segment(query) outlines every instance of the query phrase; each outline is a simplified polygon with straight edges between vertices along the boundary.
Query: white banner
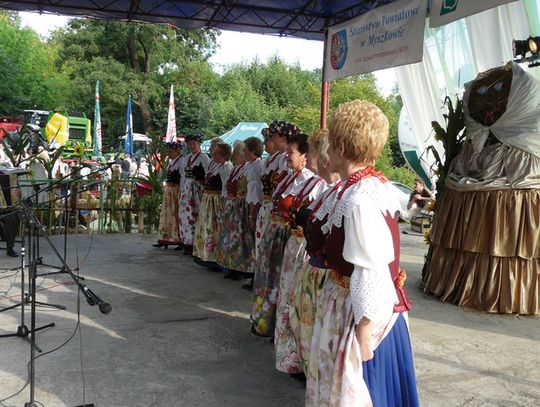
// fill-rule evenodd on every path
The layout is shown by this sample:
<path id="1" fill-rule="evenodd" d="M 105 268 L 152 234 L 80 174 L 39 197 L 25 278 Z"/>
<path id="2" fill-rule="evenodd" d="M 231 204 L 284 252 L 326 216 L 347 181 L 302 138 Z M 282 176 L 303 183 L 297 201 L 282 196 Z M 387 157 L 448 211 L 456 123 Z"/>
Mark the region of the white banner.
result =
<path id="1" fill-rule="evenodd" d="M 476 14 L 485 10 L 499 6 L 504 4 L 513 2 L 518 0 L 436 0 L 432 0 L 432 6 L 429 27 L 438 27 L 471 15 Z"/>
<path id="2" fill-rule="evenodd" d="M 401 0 L 382 7 L 378 7 L 360 16 L 341 24 L 329 27 L 326 48 L 326 66 L 324 74 L 324 80 L 332 80 L 344 77 L 417 62 L 422 60 L 424 28 L 427 11 L 425 0 Z"/>

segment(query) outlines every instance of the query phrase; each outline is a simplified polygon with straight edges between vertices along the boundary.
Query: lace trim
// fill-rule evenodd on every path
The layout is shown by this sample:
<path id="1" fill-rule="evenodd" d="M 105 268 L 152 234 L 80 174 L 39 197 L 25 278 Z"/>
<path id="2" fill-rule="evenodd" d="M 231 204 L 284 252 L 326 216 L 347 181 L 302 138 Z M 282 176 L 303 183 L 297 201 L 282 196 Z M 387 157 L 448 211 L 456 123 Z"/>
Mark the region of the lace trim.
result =
<path id="1" fill-rule="evenodd" d="M 362 318 L 365 317 L 373 321 L 384 321 L 389 319 L 393 311 L 394 304 L 398 302 L 394 287 L 388 279 L 389 275 L 388 270 L 374 270 L 362 268 L 355 268 L 350 281 L 350 290 L 351 300 L 355 322 L 359 323 Z"/>
<path id="2" fill-rule="evenodd" d="M 317 211 L 317 212 L 312 215 L 314 219 L 316 219 L 320 221 L 324 219 L 326 216 L 332 212 L 335 206 L 338 195 L 341 190 L 342 186 L 341 186 L 330 194 L 321 205 Z M 317 201 L 315 201 L 310 207 L 309 209 L 314 209 Z M 324 192 L 320 198 L 324 198 Z M 329 188 L 333 188 L 330 185 Z"/>
<path id="3" fill-rule="evenodd" d="M 382 183 L 377 177 L 371 177 L 362 180 L 356 184 L 348 188 L 343 194 L 340 200 L 336 203 L 332 213 L 327 222 L 322 228 L 323 232 L 328 233 L 334 225 L 340 229 L 344 217 L 350 218 L 354 207 L 361 204 L 362 202 L 371 201 L 375 203 L 382 213 L 388 212 L 394 214 L 400 210 L 399 202 L 395 199 L 389 189 L 390 183 Z"/>

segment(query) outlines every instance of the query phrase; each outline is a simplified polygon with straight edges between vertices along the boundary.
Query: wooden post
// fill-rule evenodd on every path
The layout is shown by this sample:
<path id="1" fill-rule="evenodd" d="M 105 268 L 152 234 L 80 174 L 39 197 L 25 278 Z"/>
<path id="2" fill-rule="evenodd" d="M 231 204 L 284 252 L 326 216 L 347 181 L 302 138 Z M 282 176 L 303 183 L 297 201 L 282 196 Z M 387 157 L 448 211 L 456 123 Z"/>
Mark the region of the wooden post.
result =
<path id="1" fill-rule="evenodd" d="M 326 55 L 327 53 L 327 49 L 328 29 L 325 30 L 323 53 L 322 81 L 321 92 L 321 106 L 320 125 L 321 129 L 326 127 L 326 118 L 328 110 L 329 104 L 329 95 L 330 85 L 329 81 L 325 81 L 325 72 L 327 61 Z"/>

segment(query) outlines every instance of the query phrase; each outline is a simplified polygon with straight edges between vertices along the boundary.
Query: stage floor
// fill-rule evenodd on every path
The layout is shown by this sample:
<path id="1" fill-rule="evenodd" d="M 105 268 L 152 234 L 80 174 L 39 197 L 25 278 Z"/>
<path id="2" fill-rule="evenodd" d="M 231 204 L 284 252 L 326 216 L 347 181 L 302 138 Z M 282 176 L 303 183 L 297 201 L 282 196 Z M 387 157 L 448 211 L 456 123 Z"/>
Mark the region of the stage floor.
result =
<path id="1" fill-rule="evenodd" d="M 273 369 L 273 347 L 269 341 L 250 335 L 249 315 L 251 294 L 240 287 L 243 282 L 224 280 L 222 274 L 210 271 L 193 263 L 192 258 L 175 251 L 153 248 L 154 236 L 134 234 L 70 235 L 68 240 L 69 264 L 74 267 L 78 263 L 86 284 L 97 294 L 112 304 L 112 313 L 102 315 L 97 307 L 90 307 L 81 295 L 81 331 L 65 347 L 36 360 L 36 400 L 48 407 L 74 406 L 83 404 L 83 381 L 80 364 L 84 367 L 85 401 L 98 407 L 179 406 L 283 407 L 302 406 L 304 390 L 302 384 Z M 418 287 L 426 247 L 421 236 L 402 234 L 402 266 L 408 273 L 406 284 L 415 307 L 409 315 L 420 396 L 423 406 L 540 406 L 540 318 L 481 314 L 443 303 L 423 294 Z M 72 280 L 61 274 L 57 277 L 39 278 L 37 300 L 67 305 L 67 312 L 38 307 L 37 325 L 54 322 L 56 326 L 38 333 L 36 342 L 45 352 L 59 346 L 73 333 L 77 322 L 77 297 L 75 286 L 62 284 Z M 27 366 L 30 356 L 30 345 L 21 338 L 0 338 L 0 400 L 14 393 L 27 381 Z M 19 265 L 19 259 L 9 258 L 0 250 L 0 307 L 11 305 L 20 295 L 18 273 L 2 270 Z M 19 323 L 20 310 L 12 310 L 0 314 L 0 333 L 13 333 Z M 28 386 L 18 395 L 4 402 L 0 406 L 21 406 L 30 399 Z M 42 241 L 41 247 L 45 263 L 59 264 Z M 56 236 L 53 240 L 62 252 L 62 237 Z M 39 267 L 39 273 L 47 272 L 51 268 Z"/>

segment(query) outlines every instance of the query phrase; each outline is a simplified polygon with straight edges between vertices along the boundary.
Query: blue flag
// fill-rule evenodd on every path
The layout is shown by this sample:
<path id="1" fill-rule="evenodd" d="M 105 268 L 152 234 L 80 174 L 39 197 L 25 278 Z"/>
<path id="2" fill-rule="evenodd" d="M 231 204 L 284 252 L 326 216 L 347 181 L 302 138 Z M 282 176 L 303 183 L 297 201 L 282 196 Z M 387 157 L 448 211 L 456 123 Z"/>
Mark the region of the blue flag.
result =
<path id="1" fill-rule="evenodd" d="M 124 152 L 131 157 L 133 156 L 133 140 L 132 123 L 131 100 L 131 95 L 128 96 L 128 101 L 126 121 L 126 136 L 124 146 Z"/>

